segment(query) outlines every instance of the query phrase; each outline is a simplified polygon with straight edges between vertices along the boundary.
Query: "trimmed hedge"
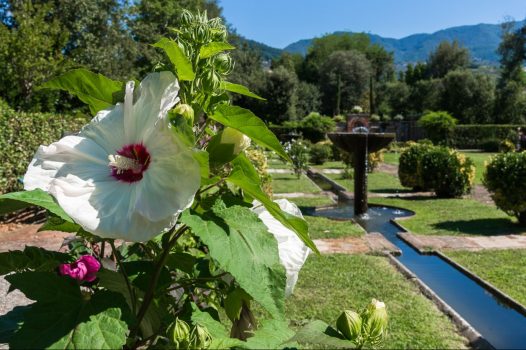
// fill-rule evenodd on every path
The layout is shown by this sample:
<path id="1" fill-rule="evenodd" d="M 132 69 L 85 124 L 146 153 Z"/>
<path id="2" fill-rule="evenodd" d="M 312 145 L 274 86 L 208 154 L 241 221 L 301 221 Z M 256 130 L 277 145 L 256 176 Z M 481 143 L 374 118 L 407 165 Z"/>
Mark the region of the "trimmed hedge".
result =
<path id="1" fill-rule="evenodd" d="M 477 124 L 478 125 L 457 125 L 454 130 L 451 138 L 452 144 L 455 148 L 470 149 L 482 149 L 485 144 L 490 140 L 498 140 L 499 142 L 507 139 L 514 142 L 517 138 L 517 128 L 525 126 L 523 125 L 501 125 L 485 124 L 481 125 Z"/>
<path id="2" fill-rule="evenodd" d="M 0 194 L 15 191 L 20 191 L 23 187 L 21 180 L 27 169 L 28 165 L 38 148 L 42 144 L 47 145 L 61 138 L 64 133 L 77 132 L 89 120 L 88 117 L 56 115 L 45 113 L 33 113 L 17 112 L 3 104 L 0 105 Z"/>

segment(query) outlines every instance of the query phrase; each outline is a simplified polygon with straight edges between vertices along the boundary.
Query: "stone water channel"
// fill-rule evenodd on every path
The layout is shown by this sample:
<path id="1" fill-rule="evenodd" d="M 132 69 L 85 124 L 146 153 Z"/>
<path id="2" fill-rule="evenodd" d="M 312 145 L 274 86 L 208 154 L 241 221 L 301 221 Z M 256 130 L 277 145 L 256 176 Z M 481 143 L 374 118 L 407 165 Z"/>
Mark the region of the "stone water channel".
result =
<path id="1" fill-rule="evenodd" d="M 395 258 L 421 280 L 437 295 L 471 325 L 492 346 L 497 349 L 526 349 L 526 317 L 471 278 L 437 255 L 425 255 L 420 253 L 397 236 L 397 232 L 404 231 L 391 220 L 414 215 L 414 213 L 400 209 L 394 208 L 371 206 L 365 215 L 355 216 L 353 205 L 344 204 L 336 207 L 320 209 L 316 210 L 312 215 L 338 219 L 353 219 L 358 223 L 368 232 L 379 232 L 400 249 L 402 254 Z"/>

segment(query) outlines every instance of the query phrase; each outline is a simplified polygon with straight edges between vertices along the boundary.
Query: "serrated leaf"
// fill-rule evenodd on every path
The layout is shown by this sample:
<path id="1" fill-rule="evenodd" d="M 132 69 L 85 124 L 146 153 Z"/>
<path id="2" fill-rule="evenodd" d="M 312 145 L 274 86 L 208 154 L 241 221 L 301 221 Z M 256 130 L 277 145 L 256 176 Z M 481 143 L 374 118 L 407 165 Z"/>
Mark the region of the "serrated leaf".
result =
<path id="1" fill-rule="evenodd" d="M 309 323 L 299 330 L 294 337 L 289 340 L 292 341 L 296 341 L 301 344 L 306 344 L 323 345 L 329 348 L 339 348 L 348 349 L 355 348 L 355 345 L 351 341 L 345 340 L 341 334 L 336 330 L 324 322 L 319 320 L 317 320 Z"/>
<path id="2" fill-rule="evenodd" d="M 29 191 L 13 192 L 0 195 L 0 215 L 28 207 L 34 205 L 42 207 L 48 210 L 54 214 L 65 220 L 73 223 L 73 221 L 55 201 L 53 197 L 43 190 L 35 189 L 36 190 Z"/>
<path id="3" fill-rule="evenodd" d="M 190 227 L 194 233 L 208 246 L 211 257 L 217 261 L 222 268 L 232 274 L 241 287 L 269 312 L 274 318 L 282 318 L 284 309 L 285 272 L 279 261 L 277 242 L 264 225 L 253 212 L 245 207 L 237 206 L 226 207 L 222 201 L 218 200 L 214 205 L 212 211 L 204 214 L 198 214 L 194 212 L 185 211 L 182 216 L 181 221 Z"/>
<path id="4" fill-rule="evenodd" d="M 232 92 L 250 97 L 261 100 L 266 101 L 266 99 L 252 92 L 246 87 L 242 85 L 229 82 L 225 81 L 224 80 L 221 84 L 222 88 L 227 91 Z"/>
<path id="5" fill-rule="evenodd" d="M 295 232 L 302 241 L 314 252 L 318 252 L 317 248 L 310 238 L 308 232 L 308 226 L 305 220 L 282 211 L 278 204 L 274 203 L 261 188 L 259 177 L 254 167 L 245 155 L 241 154 L 231 162 L 234 167 L 231 173 L 226 180 L 231 183 L 239 187 L 249 195 L 263 204 L 270 214 L 288 228 Z"/>
<path id="6" fill-rule="evenodd" d="M 158 47 L 164 50 L 172 64 L 174 65 L 177 75 L 178 79 L 182 81 L 190 81 L 194 80 L 195 76 L 191 63 L 186 56 L 182 50 L 175 41 L 165 38 L 163 38 L 153 45 L 154 47 Z"/>
<path id="7" fill-rule="evenodd" d="M 223 42 L 211 42 L 201 47 L 200 51 L 199 56 L 201 59 L 205 59 L 213 56 L 223 51 L 236 49 L 235 48 L 235 47 L 227 43 Z"/>
<path id="8" fill-rule="evenodd" d="M 23 324 L 10 339 L 9 346 L 13 349 L 21 348 L 25 349 L 34 348 L 57 348 L 64 349 L 68 348 L 83 349 L 93 348 L 102 349 L 111 349 L 120 348 L 125 344 L 128 331 L 128 326 L 124 319 L 129 320 L 130 312 L 122 296 L 117 293 L 106 291 L 96 291 L 89 300 L 84 299 L 78 285 L 71 279 L 46 272 L 25 272 L 5 277 L 14 287 L 20 289 L 28 298 L 36 300 L 24 314 L 23 319 Z"/>
<path id="9" fill-rule="evenodd" d="M 79 68 L 68 72 L 60 76 L 50 80 L 43 84 L 40 88 L 65 90 L 74 95 L 89 106 L 92 114 L 95 114 L 99 111 L 107 108 L 119 101 L 115 101 L 115 97 L 124 89 L 124 83 L 119 81 L 115 81 L 100 74 L 97 74 L 85 69 Z"/>
<path id="10" fill-rule="evenodd" d="M 251 298 L 244 290 L 240 288 L 236 288 L 226 296 L 224 303 L 225 312 L 231 321 L 237 320 L 240 318 L 240 314 L 242 309 L 243 303 L 250 303 Z"/>
<path id="11" fill-rule="evenodd" d="M 61 263 L 69 262 L 69 256 L 63 253 L 48 251 L 42 248 L 28 246 L 22 251 L 13 251 L 0 253 L 0 275 L 4 275 L 13 272 L 19 272 L 27 270 L 48 271 L 54 270 Z"/>
<path id="12" fill-rule="evenodd" d="M 209 155 L 207 151 L 201 150 L 194 150 L 193 149 L 192 154 L 194 158 L 198 162 L 200 166 L 201 186 L 203 186 L 207 181 L 209 177 L 210 173 L 209 159 Z"/>
<path id="13" fill-rule="evenodd" d="M 247 339 L 246 343 L 243 347 L 250 349 L 275 349 L 282 348 L 283 344 L 287 343 L 290 338 L 294 336 L 294 332 L 288 328 L 288 321 L 280 320 L 262 320 L 259 328 L 255 331 L 253 336 Z"/>
<path id="14" fill-rule="evenodd" d="M 276 136 L 272 133 L 261 119 L 256 116 L 249 110 L 236 106 L 232 106 L 223 104 L 218 106 L 215 110 L 209 117 L 225 126 L 231 127 L 241 132 L 251 138 L 255 142 L 274 151 L 283 158 L 289 161 L 291 160 L 279 142 Z"/>

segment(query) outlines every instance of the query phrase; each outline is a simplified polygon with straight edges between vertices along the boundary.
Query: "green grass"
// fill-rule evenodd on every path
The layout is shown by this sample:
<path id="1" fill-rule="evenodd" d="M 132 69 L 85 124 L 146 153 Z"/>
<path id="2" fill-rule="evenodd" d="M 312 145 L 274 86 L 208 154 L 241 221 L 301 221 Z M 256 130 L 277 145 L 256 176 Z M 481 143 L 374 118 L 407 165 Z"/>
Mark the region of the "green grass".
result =
<path id="1" fill-rule="evenodd" d="M 485 167 L 484 163 L 489 160 L 490 157 L 496 154 L 496 153 L 473 152 L 467 151 L 466 151 L 461 152 L 461 153 L 472 159 L 476 168 L 475 179 L 475 184 L 482 184 L 482 179 L 485 168 Z"/>
<path id="2" fill-rule="evenodd" d="M 312 167 L 320 169 L 345 169 L 346 165 L 343 162 L 339 161 L 328 161 L 321 165 L 315 165 L 311 164 Z"/>
<path id="3" fill-rule="evenodd" d="M 448 256 L 458 263 L 466 267 L 480 277 L 508 294 L 523 305 L 526 305 L 526 250 L 486 250 L 479 252 L 472 252 L 456 251 L 447 252 Z"/>
<path id="4" fill-rule="evenodd" d="M 269 168 L 282 169 L 292 169 L 290 163 L 287 163 L 283 161 L 278 158 L 268 158 L 268 166 Z"/>
<path id="5" fill-rule="evenodd" d="M 384 163 L 396 165 L 399 165 L 399 159 L 400 153 L 398 152 L 385 152 L 384 155 Z"/>
<path id="6" fill-rule="evenodd" d="M 309 226 L 309 234 L 312 239 L 338 238 L 343 237 L 353 236 L 355 237 L 362 236 L 365 232 L 363 228 L 357 224 L 351 221 L 340 221 L 328 219 L 323 217 L 305 216 L 305 219 Z"/>
<path id="7" fill-rule="evenodd" d="M 433 304 L 421 294 L 415 286 L 408 281 L 392 267 L 384 257 L 361 255 L 334 255 L 316 256 L 312 253 L 300 273 L 298 282 L 292 296 L 288 298 L 286 303 L 287 317 L 291 319 L 293 326 L 301 325 L 306 319 L 320 319 L 334 326 L 337 318 L 344 309 L 360 310 L 374 298 L 385 302 L 390 320 L 388 334 L 382 348 L 465 348 L 464 339 L 457 334 L 453 325 L 446 316 L 439 312 Z"/>
<path id="8" fill-rule="evenodd" d="M 329 197 L 327 196 L 317 196 L 315 197 L 308 197 L 286 198 L 300 207 L 314 207 L 332 205 L 336 203 Z M 275 194 L 275 197 L 278 198 L 280 194 Z"/>
<path id="9" fill-rule="evenodd" d="M 426 235 L 486 235 L 484 236 L 511 234 L 522 234 L 526 233 L 526 229 L 516 224 L 516 221 L 495 207 L 483 204 L 471 199 L 441 199 L 425 197 L 412 197 L 408 198 L 369 198 L 369 204 L 390 205 L 408 209 L 414 211 L 417 215 L 399 222 L 412 233 Z"/>
<path id="10" fill-rule="evenodd" d="M 399 181 L 398 177 L 386 173 L 380 172 L 374 172 L 368 174 L 368 191 L 374 193 L 397 193 L 410 192 L 410 190 L 402 186 Z M 343 174 L 324 174 L 328 177 L 334 180 L 338 183 L 343 186 L 350 191 L 352 191 L 354 187 L 354 179 L 343 178 Z"/>
<path id="11" fill-rule="evenodd" d="M 314 184 L 309 178 L 302 174 L 299 180 L 295 174 L 291 174 L 271 173 L 272 181 L 272 186 L 274 194 L 283 193 L 301 192 L 308 193 L 317 193 L 322 190 Z"/>

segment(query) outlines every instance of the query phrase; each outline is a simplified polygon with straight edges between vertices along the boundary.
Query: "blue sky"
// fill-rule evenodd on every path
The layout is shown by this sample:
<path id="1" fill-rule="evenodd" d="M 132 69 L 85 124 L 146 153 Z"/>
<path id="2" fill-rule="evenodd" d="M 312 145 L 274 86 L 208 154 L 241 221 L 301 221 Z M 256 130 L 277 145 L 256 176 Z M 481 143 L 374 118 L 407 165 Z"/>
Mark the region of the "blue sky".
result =
<path id="1" fill-rule="evenodd" d="M 318 36 L 340 30 L 347 30 L 357 32 L 369 32 L 386 37 L 398 38 L 417 33 L 428 33 L 454 26 L 483 23 L 502 23 L 508 15 L 519 21 L 526 17 L 526 0 L 520 0 L 219 0 L 225 18 L 237 29 L 238 33 L 250 39 L 262 42 L 273 47 L 282 48 L 295 41 Z"/>

